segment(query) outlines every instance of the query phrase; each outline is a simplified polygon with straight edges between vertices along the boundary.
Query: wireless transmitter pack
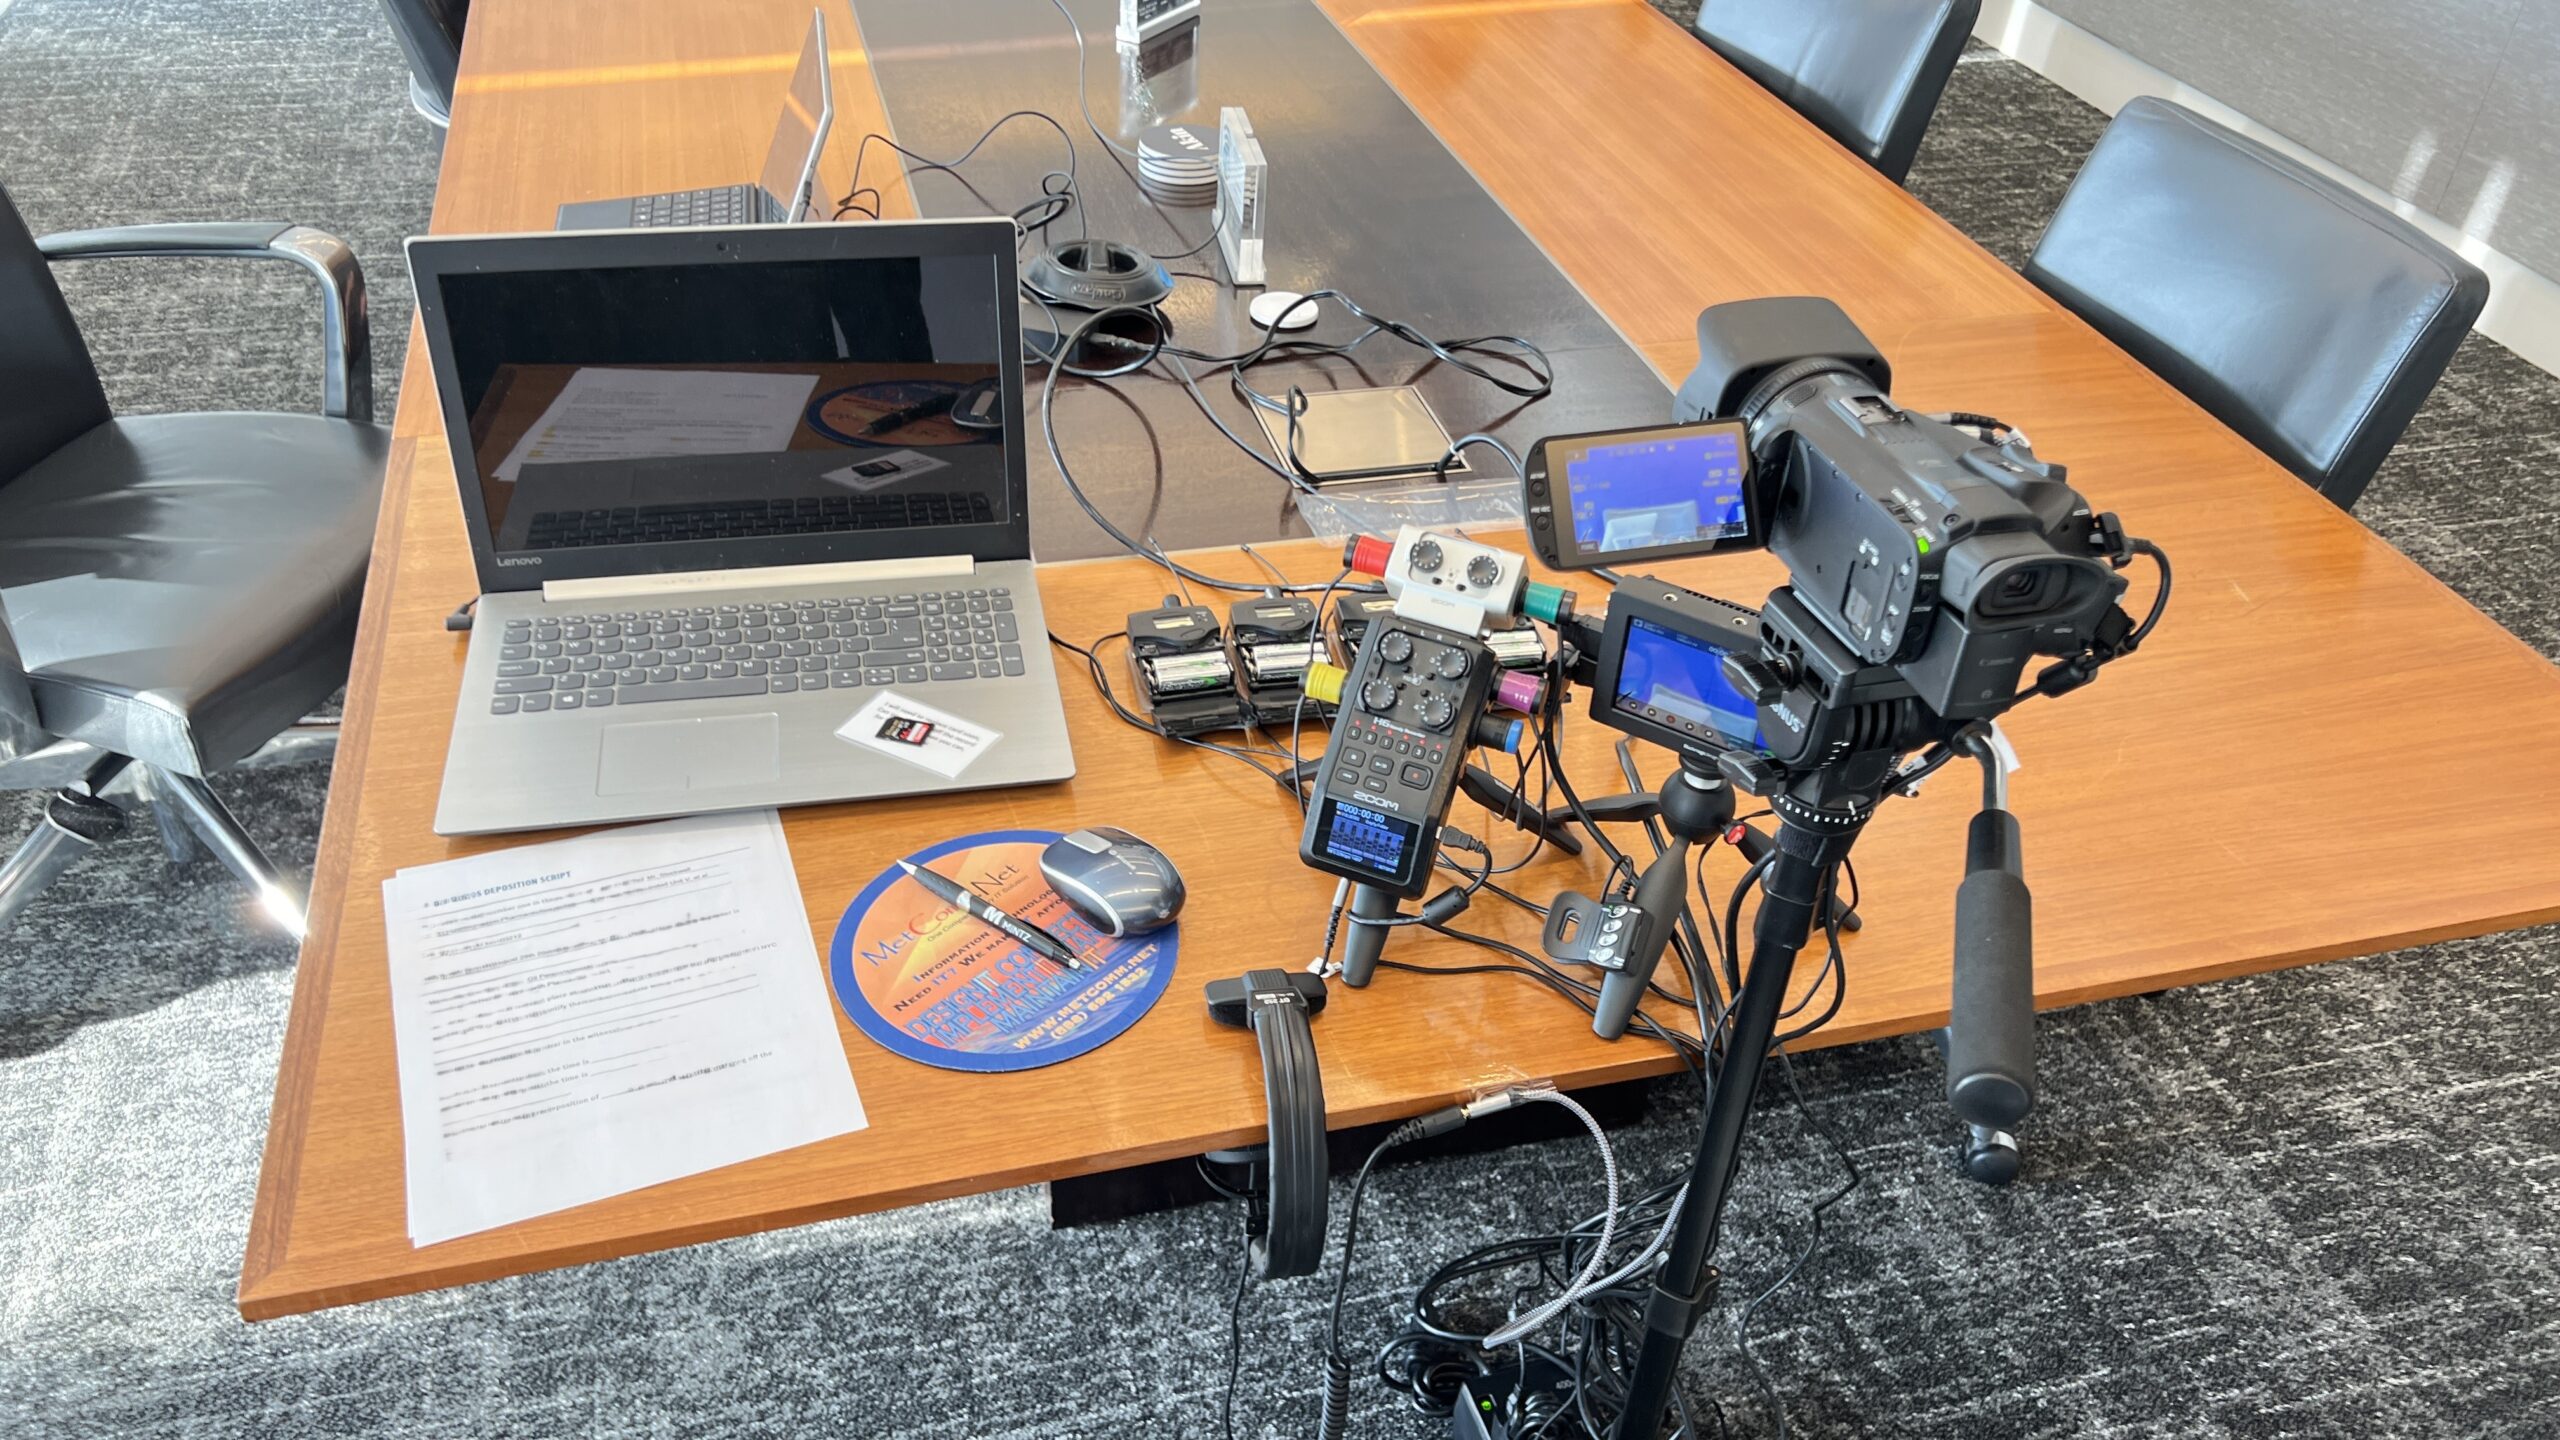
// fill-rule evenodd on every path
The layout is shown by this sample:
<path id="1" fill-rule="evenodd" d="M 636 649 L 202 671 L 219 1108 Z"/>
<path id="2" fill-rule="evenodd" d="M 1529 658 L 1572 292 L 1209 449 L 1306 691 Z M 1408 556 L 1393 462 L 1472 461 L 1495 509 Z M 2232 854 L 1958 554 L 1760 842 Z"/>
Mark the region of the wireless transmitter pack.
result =
<path id="1" fill-rule="evenodd" d="M 1375 620 L 1393 613 L 1396 597 L 1383 593 L 1349 593 L 1340 595 L 1334 601 L 1330 632 L 1342 664 L 1347 666 L 1355 660 L 1371 625 Z"/>
<path id="2" fill-rule="evenodd" d="M 1129 614 L 1126 625 L 1132 678 L 1154 724 L 1165 733 L 1187 737 L 1219 730 L 1242 728 L 1243 716 L 1235 685 L 1235 671 L 1223 644 L 1222 632 L 1214 613 L 1206 607 L 1182 604 L 1170 595 L 1161 608 Z"/>
<path id="3" fill-rule="evenodd" d="M 1326 658 L 1317 627 L 1318 613 L 1313 602 L 1298 597 L 1264 596 L 1236 601 L 1230 608 L 1228 622 L 1236 681 L 1246 715 L 1253 723 L 1267 727 L 1329 721 L 1335 712 L 1334 704 L 1306 692 L 1302 687 L 1310 666 Z"/>

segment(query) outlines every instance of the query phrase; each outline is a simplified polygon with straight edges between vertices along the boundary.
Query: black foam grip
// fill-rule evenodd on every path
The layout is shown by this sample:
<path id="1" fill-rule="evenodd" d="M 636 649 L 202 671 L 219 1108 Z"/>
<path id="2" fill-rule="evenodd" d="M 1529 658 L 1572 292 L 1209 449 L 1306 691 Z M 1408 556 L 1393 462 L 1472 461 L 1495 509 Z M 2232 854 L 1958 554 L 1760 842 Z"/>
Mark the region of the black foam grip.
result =
<path id="1" fill-rule="evenodd" d="M 1948 1099 L 1956 1114 L 1966 1122 L 2005 1129 L 2024 1119 L 2033 1104 L 2032 908 L 2030 894 L 2022 877 L 2008 869 L 1982 869 L 1967 875 L 1956 893 L 1953 982 L 1948 1051 Z"/>
<path id="2" fill-rule="evenodd" d="M 1268 1280 L 1312 1274 L 1320 1265 L 1325 1243 L 1329 1168 L 1321 1078 L 1307 1011 L 1299 1005 L 1255 1004 L 1252 1020 L 1259 1044 L 1268 1109 L 1269 1142 L 1267 1231 L 1249 1247 L 1257 1275 Z"/>

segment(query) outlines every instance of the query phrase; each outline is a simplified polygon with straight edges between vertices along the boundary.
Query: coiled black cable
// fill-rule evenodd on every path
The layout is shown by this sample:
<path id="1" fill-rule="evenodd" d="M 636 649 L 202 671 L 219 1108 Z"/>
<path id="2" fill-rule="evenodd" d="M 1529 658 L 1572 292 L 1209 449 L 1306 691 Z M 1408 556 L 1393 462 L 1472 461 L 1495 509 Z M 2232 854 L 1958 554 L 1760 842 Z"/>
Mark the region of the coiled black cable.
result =
<path id="1" fill-rule="evenodd" d="M 1347 1362 L 1339 1355 L 1328 1355 L 1325 1360 L 1325 1381 L 1321 1404 L 1318 1429 L 1319 1440 L 1348 1440 L 1347 1417 L 1350 1392 L 1351 1370 Z"/>
<path id="2" fill-rule="evenodd" d="M 1406 1121 L 1381 1139 L 1365 1158 L 1355 1180 L 1346 1220 L 1344 1243 L 1329 1314 L 1325 1370 L 1318 1427 L 1319 1440 L 1341 1440 L 1346 1434 L 1350 1368 L 1341 1341 L 1342 1314 L 1358 1235 L 1358 1224 L 1366 1187 L 1377 1160 L 1389 1150 L 1420 1137 L 1426 1128 L 1423 1119 Z"/>

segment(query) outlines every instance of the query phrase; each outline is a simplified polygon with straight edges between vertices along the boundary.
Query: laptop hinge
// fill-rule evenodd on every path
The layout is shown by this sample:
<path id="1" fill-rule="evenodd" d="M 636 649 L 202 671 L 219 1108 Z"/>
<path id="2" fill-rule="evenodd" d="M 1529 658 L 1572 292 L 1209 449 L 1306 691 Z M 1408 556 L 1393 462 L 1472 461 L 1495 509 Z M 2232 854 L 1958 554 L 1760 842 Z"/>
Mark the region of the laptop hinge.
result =
<path id="1" fill-rule="evenodd" d="M 956 555 L 718 570 L 596 577 L 545 581 L 541 589 L 546 602 L 576 602 L 628 598 L 655 597 L 792 586 L 919 579 L 965 577 L 973 573 L 973 556 Z"/>

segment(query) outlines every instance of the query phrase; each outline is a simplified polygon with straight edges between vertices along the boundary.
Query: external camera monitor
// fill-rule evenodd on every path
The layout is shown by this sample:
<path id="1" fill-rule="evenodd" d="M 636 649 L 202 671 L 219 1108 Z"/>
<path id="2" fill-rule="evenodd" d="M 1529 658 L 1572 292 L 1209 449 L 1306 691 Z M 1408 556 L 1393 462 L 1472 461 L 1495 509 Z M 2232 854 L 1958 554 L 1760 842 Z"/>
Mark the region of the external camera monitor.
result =
<path id="1" fill-rule="evenodd" d="M 1632 582 L 1612 593 L 1591 698 L 1591 716 L 1605 725 L 1678 751 L 1769 750 L 1757 704 L 1738 689 L 1726 672 L 1725 659 L 1732 654 L 1755 655 L 1759 652 L 1759 618 L 1753 611 L 1671 586 Z"/>

